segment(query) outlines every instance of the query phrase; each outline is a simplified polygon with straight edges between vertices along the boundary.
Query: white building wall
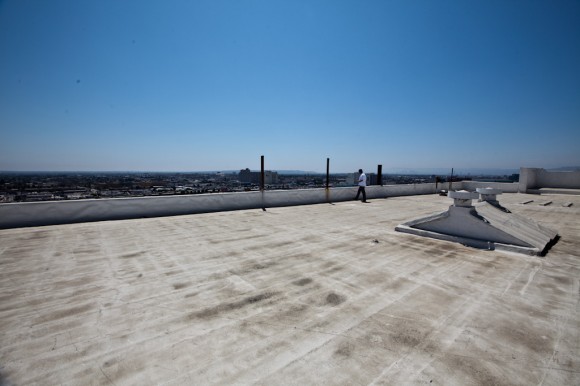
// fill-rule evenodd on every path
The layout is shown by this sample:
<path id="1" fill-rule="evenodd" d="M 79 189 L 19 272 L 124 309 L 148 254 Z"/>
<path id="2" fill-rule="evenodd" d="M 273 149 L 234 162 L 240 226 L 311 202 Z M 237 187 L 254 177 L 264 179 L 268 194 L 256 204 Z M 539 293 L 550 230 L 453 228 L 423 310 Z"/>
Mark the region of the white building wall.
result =
<path id="1" fill-rule="evenodd" d="M 520 175 L 519 190 L 523 193 L 531 189 L 550 188 L 580 189 L 580 172 L 554 172 L 539 168 L 520 168 Z"/>

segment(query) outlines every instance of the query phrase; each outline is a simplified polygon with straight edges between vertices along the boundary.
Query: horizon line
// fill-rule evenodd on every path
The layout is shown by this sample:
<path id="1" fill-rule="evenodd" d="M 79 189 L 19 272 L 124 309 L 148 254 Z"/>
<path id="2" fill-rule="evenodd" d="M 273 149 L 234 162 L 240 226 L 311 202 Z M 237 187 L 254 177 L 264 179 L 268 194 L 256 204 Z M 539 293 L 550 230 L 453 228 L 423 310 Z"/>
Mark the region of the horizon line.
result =
<path id="1" fill-rule="evenodd" d="M 21 173 L 25 174 L 42 173 L 46 173 L 50 174 L 57 173 L 76 173 L 83 174 L 106 173 L 110 174 L 129 173 L 157 173 L 164 174 L 173 173 L 177 174 L 198 173 L 225 173 L 229 174 L 238 173 L 243 169 L 215 169 L 211 170 L 0 170 L 0 174 L 16 174 Z M 486 174 L 499 172 L 507 174 L 514 174 L 514 172 L 519 172 L 520 168 L 441 168 L 433 167 L 431 168 L 391 168 L 383 169 L 383 174 L 422 174 L 426 175 L 431 174 L 451 174 L 453 169 L 453 174 L 459 173 L 462 174 L 471 174 L 479 172 L 485 172 Z M 294 173 L 299 174 L 326 174 L 326 172 L 322 172 L 297 169 L 264 169 L 267 171 L 290 174 Z M 331 172 L 328 174 L 348 174 L 355 173 L 355 171 L 345 171 Z M 561 167 L 557 168 L 550 168 L 545 170 L 566 169 L 580 169 L 580 167 Z M 259 172 L 261 169 L 249 169 L 253 172 Z M 367 170 L 366 173 L 375 173 L 376 170 Z"/>

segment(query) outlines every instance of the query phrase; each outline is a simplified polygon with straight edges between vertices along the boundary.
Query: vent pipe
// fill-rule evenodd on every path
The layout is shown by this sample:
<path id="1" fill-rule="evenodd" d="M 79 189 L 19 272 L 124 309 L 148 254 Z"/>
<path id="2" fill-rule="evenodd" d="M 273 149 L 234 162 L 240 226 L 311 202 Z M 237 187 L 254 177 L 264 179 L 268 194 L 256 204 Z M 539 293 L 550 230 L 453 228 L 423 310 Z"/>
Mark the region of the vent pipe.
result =
<path id="1" fill-rule="evenodd" d="M 489 202 L 494 204 L 498 203 L 496 195 L 502 194 L 502 190 L 488 187 L 489 188 L 477 188 L 476 190 L 480 195 L 479 203 L 480 202 Z"/>
<path id="2" fill-rule="evenodd" d="M 463 191 L 449 191 L 448 196 L 454 200 L 453 206 L 458 207 L 472 207 L 472 200 L 479 198 L 479 194 L 475 192 L 470 192 L 462 190 Z"/>

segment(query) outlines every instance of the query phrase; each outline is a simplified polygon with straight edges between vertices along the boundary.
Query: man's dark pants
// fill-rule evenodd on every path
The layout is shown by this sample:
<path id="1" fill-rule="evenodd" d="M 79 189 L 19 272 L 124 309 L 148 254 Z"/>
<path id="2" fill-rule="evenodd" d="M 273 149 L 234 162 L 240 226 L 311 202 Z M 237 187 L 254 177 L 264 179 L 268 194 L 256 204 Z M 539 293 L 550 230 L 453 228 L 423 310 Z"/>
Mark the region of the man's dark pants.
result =
<path id="1" fill-rule="evenodd" d="M 362 192 L 363 199 L 361 200 L 364 202 L 366 202 L 366 196 L 365 187 L 363 186 L 359 186 L 355 199 L 356 200 L 358 200 L 360 193 Z"/>

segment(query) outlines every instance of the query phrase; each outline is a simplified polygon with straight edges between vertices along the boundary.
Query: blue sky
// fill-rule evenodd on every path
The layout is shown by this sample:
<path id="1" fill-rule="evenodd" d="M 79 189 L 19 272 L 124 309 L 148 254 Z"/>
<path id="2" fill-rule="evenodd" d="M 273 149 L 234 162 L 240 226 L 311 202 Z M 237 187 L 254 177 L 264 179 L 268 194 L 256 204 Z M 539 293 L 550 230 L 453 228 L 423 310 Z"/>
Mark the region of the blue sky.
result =
<path id="1" fill-rule="evenodd" d="M 400 168 L 499 168 L 580 166 L 580 1 L 476 1 L 390 0 L 372 1 L 308 0 L 228 1 L 0 0 L 0 170 L 173 171 L 259 169 L 261 155 L 265 156 L 267 169 L 325 170 L 328 156 L 332 172 L 348 172 L 362 168 L 368 170 Z"/>

